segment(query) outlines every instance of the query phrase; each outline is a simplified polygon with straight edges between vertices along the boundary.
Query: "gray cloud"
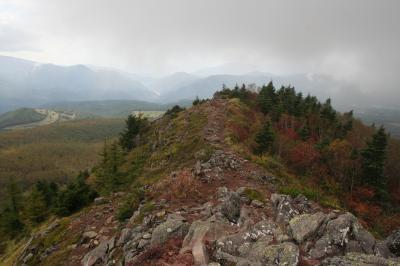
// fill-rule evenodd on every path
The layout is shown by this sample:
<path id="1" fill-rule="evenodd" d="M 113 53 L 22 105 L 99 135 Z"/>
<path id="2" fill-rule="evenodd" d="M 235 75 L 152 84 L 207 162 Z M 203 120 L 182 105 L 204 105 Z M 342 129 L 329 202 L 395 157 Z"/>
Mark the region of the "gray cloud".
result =
<path id="1" fill-rule="evenodd" d="M 342 0 L 332 1 L 310 0 L 303 1 L 229 0 L 168 0 L 121 0 L 117 1 L 101 0 L 26 0 L 19 2 L 19 7 L 30 10 L 22 16 L 20 26 L 25 26 L 33 33 L 40 35 L 41 43 L 35 47 L 43 52 L 29 54 L 33 59 L 38 58 L 52 62 L 69 64 L 82 63 L 111 66 L 139 73 L 159 75 L 180 71 L 194 71 L 207 67 L 232 62 L 258 66 L 260 70 L 279 74 L 312 73 L 329 76 L 344 85 L 342 91 L 346 91 L 350 83 L 355 91 L 361 91 L 372 99 L 379 99 L 386 102 L 395 103 L 400 101 L 400 94 L 398 90 L 400 62 L 400 17 L 398 13 L 400 2 L 396 0 L 377 1 L 373 0 Z"/>

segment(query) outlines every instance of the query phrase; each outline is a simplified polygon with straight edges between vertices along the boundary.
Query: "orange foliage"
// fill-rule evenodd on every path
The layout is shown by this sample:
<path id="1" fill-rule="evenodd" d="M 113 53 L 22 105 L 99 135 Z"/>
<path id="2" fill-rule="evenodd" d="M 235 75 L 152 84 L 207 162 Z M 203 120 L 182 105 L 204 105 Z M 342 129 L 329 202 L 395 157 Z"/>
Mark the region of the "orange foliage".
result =
<path id="1" fill-rule="evenodd" d="M 194 177 L 192 175 L 188 170 L 184 170 L 172 175 L 164 181 L 159 183 L 157 190 L 162 192 L 164 198 L 171 201 L 182 199 L 186 199 L 196 197 L 198 196 L 199 181 Z"/>
<path id="2" fill-rule="evenodd" d="M 303 142 L 298 142 L 292 149 L 289 154 L 289 163 L 294 167 L 299 170 L 304 171 L 308 168 L 311 168 L 314 163 L 320 158 L 320 154 L 314 147 L 311 143 Z"/>

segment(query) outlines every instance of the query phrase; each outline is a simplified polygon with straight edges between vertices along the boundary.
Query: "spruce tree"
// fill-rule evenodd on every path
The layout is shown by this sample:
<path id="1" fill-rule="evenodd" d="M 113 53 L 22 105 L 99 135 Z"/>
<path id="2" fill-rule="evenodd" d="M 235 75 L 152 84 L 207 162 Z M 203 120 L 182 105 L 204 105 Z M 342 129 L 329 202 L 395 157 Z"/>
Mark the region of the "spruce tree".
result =
<path id="1" fill-rule="evenodd" d="M 388 137 L 386 133 L 384 128 L 381 126 L 367 143 L 367 147 L 361 151 L 362 163 L 363 183 L 367 184 L 376 188 L 379 190 L 386 190 L 387 183 L 384 174 L 384 167 L 386 156 L 386 150 L 388 142 Z"/>
<path id="2" fill-rule="evenodd" d="M 145 125 L 146 119 L 144 118 L 140 115 L 136 116 L 137 115 L 129 115 L 126 121 L 125 120 L 126 126 L 125 130 L 122 133 L 119 140 L 121 145 L 125 150 L 129 151 L 136 147 L 136 139 L 140 131 L 143 127 Z"/>
<path id="3" fill-rule="evenodd" d="M 260 91 L 258 97 L 258 103 L 260 107 L 262 112 L 265 114 L 269 113 L 273 108 L 276 103 L 276 94 L 274 86 L 272 82 L 273 81 L 270 81 L 267 86 L 263 86 Z"/>
<path id="4" fill-rule="evenodd" d="M 47 217 L 49 209 L 48 209 L 46 201 L 44 196 L 35 186 L 30 193 L 28 197 L 28 199 L 26 203 L 26 210 L 27 218 L 34 224 L 36 224 L 42 222 Z"/>
<path id="5" fill-rule="evenodd" d="M 255 151 L 258 154 L 262 154 L 267 152 L 271 150 L 273 142 L 274 142 L 275 138 L 275 134 L 270 122 L 267 122 L 262 129 L 258 134 L 256 137 L 256 141 L 255 139 L 257 145 Z"/>

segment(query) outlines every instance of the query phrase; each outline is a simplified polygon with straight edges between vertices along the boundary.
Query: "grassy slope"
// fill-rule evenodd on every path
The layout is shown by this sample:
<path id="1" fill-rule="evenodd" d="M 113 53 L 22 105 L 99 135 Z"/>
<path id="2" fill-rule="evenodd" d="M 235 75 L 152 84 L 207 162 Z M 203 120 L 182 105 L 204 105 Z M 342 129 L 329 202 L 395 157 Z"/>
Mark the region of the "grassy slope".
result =
<path id="1" fill-rule="evenodd" d="M 10 177 L 21 181 L 23 185 L 27 186 L 39 178 L 61 181 L 73 177 L 81 170 L 90 168 L 94 165 L 103 146 L 104 138 L 116 138 L 123 128 L 124 124 L 123 119 L 94 119 L 90 120 L 80 120 L 55 124 L 31 129 L 17 130 L 0 133 L 0 200 L 2 194 L 1 189 Z"/>
<path id="2" fill-rule="evenodd" d="M 30 108 L 22 108 L 14 111 L 8 112 L 4 114 L 0 115 L 0 129 L 11 126 L 28 123 L 37 122 L 45 118 L 46 116 L 42 114 L 37 113 L 34 109 Z"/>

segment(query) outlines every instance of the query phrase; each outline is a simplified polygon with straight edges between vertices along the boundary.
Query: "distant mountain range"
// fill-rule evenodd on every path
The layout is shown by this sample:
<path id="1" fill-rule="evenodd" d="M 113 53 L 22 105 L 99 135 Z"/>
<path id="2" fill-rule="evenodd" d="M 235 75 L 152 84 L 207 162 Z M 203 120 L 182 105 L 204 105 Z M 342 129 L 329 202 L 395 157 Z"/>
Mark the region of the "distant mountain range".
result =
<path id="1" fill-rule="evenodd" d="M 224 84 L 229 87 L 244 84 L 255 84 L 260 86 L 272 80 L 277 88 L 283 85 L 293 85 L 299 91 L 305 94 L 309 93 L 316 96 L 322 101 L 327 98 L 332 98 L 334 107 L 339 111 L 356 110 L 356 114 L 368 122 L 383 123 L 390 128 L 396 128 L 391 132 L 398 132 L 400 119 L 394 119 L 392 114 L 390 121 L 382 116 L 376 117 L 376 111 L 365 111 L 372 106 L 375 100 L 360 91 L 352 84 L 336 80 L 331 77 L 309 73 L 283 76 L 257 71 L 256 67 L 231 64 L 206 69 L 193 73 L 179 72 L 160 78 L 145 77 L 139 75 L 110 68 L 83 65 L 61 66 L 50 64 L 43 64 L 27 60 L 4 56 L 0 56 L 0 114 L 23 107 L 40 108 L 45 108 L 57 110 L 71 110 L 83 116 L 88 115 L 119 117 L 127 115 L 133 110 L 164 111 L 175 103 L 187 106 L 197 96 L 201 98 L 209 98 Z M 378 106 L 374 109 L 386 108 Z M 252 71 L 246 73 L 245 69 Z M 396 108 L 398 114 L 400 108 Z"/>
<path id="2" fill-rule="evenodd" d="M 142 77 L 138 75 L 109 68 L 82 65 L 66 66 L 61 66 L 50 64 L 44 64 L 12 57 L 0 56 L 0 113 L 22 107 L 36 107 L 57 102 L 113 100 L 134 100 L 169 103 L 185 99 L 193 99 L 197 96 L 201 98 L 206 98 L 210 97 L 225 84 L 230 87 L 235 85 L 254 83 L 260 86 L 272 80 L 278 86 L 292 84 L 305 93 L 309 92 L 323 99 L 338 94 L 338 90 L 342 89 L 344 84 L 338 84 L 330 78 L 321 76 L 310 76 L 305 74 L 286 76 L 279 76 L 267 73 L 256 71 L 248 73 L 240 73 L 241 68 L 232 65 L 210 68 L 193 74 L 180 72 L 161 78 Z M 362 97 L 357 95 L 358 102 L 362 101 Z M 346 102 L 346 97 L 337 102 Z M 231 73 L 225 74 L 226 70 Z"/>

